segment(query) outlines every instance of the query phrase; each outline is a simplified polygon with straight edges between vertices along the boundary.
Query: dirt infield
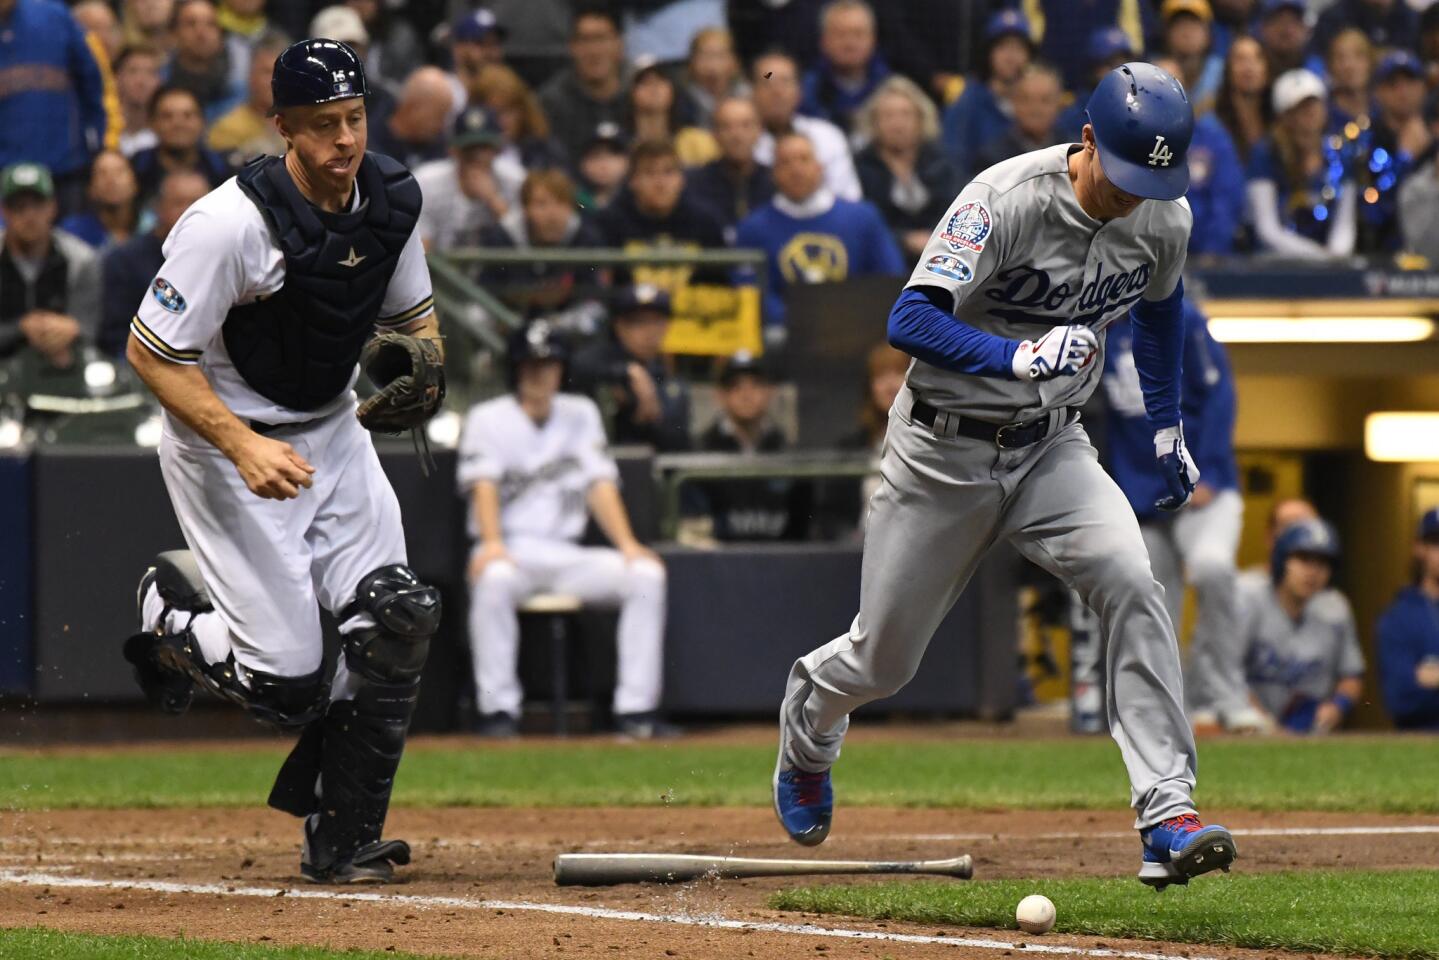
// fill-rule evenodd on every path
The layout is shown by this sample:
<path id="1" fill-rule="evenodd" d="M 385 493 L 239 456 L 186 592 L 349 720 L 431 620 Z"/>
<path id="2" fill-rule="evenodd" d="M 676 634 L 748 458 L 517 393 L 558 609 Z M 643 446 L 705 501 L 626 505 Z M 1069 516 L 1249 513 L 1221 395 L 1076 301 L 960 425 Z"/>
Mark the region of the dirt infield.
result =
<path id="1" fill-rule="evenodd" d="M 0 926 L 46 926 L 66 930 L 405 950 L 421 954 L 518 958 L 592 956 L 712 958 L 822 956 L 829 957 L 998 958 L 1030 941 L 1050 952 L 1112 957 L 1114 950 L 1188 957 L 1259 957 L 1269 953 L 1072 937 L 1027 938 L 1017 933 L 870 923 L 776 913 L 765 906 L 766 897 L 784 881 L 716 881 L 592 889 L 556 888 L 549 875 L 554 854 L 564 851 L 647 850 L 793 856 L 901 858 L 973 854 L 977 876 L 988 878 L 1132 874 L 1139 853 L 1126 812 L 995 813 L 875 808 L 840 810 L 834 833 L 821 851 L 804 851 L 784 841 L 768 810 L 673 808 L 506 810 L 471 809 L 395 810 L 390 834 L 410 840 L 417 856 L 400 886 L 360 891 L 304 886 L 297 882 L 298 824 L 282 814 L 256 809 L 77 811 L 0 814 Z M 1376 868 L 1430 867 L 1439 818 L 1341 814 L 1264 815 L 1211 811 L 1211 816 L 1240 831 L 1241 871 L 1340 866 Z M 831 932 L 796 929 L 805 923 Z"/>

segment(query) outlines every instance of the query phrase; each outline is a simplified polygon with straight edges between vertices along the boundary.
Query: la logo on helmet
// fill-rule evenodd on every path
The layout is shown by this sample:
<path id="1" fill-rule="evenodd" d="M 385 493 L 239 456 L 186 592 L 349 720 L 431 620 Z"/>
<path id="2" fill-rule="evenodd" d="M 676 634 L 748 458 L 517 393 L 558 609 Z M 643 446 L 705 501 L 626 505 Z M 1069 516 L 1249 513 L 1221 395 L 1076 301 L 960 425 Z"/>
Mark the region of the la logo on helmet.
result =
<path id="1" fill-rule="evenodd" d="M 1164 143 L 1165 139 L 1164 135 L 1156 135 L 1156 141 L 1154 147 L 1148 157 L 1148 165 L 1168 167 L 1172 158 L 1172 152 Z"/>

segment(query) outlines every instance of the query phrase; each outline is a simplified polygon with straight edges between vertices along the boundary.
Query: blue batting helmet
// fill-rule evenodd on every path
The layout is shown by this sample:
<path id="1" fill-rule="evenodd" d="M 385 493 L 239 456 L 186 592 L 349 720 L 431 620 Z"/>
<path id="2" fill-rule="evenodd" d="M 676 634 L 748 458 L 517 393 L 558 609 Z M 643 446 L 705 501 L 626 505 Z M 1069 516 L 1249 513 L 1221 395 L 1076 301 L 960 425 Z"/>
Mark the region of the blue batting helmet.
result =
<path id="1" fill-rule="evenodd" d="M 285 49 L 275 61 L 271 83 L 273 102 L 272 113 L 294 106 L 314 105 L 367 96 L 368 90 L 362 61 L 356 52 L 345 42 L 322 38 L 314 38 L 295 43 Z"/>
<path id="2" fill-rule="evenodd" d="M 1338 560 L 1340 553 L 1339 539 L 1334 527 L 1322 519 L 1314 518 L 1296 522 L 1284 528 L 1275 541 L 1271 557 L 1271 573 L 1273 581 L 1278 584 L 1283 578 L 1286 561 L 1292 555 L 1298 553 L 1325 557 L 1333 564 Z"/>
<path id="3" fill-rule="evenodd" d="M 1181 84 L 1166 71 L 1149 63 L 1129 62 L 1113 70 L 1100 82 L 1087 104 L 1086 115 L 1092 127 L 1102 169 L 1109 180 L 1126 193 L 1149 199 L 1172 200 L 1184 196 L 1190 180 L 1186 156 L 1194 128 L 1193 108 Z"/>

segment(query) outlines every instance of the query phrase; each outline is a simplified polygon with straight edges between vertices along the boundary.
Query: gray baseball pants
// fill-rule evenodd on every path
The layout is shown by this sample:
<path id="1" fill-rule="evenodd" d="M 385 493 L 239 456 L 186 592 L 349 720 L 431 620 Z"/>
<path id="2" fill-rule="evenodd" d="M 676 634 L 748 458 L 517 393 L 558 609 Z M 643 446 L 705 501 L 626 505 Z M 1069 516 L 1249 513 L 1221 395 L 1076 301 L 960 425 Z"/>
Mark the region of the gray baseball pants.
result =
<path id="1" fill-rule="evenodd" d="M 1019 449 L 1001 449 L 989 442 L 940 435 L 909 419 L 913 396 L 905 386 L 892 409 L 881 466 L 882 484 L 869 503 L 862 571 L 860 611 L 847 632 L 794 663 L 783 702 L 789 760 L 801 770 L 824 771 L 838 759 L 850 712 L 861 705 L 894 694 L 911 679 L 932 636 L 991 546 L 1003 539 L 1079 593 L 1101 622 L 1109 726 L 1129 774 L 1139 829 L 1194 809 L 1191 796 L 1195 782 L 1196 748 L 1184 711 L 1180 664 L 1175 632 L 1133 511 L 1104 469 L 1080 424 L 1060 426 L 1039 443 Z M 1055 411 L 1052 427 L 1063 423 L 1064 411 Z"/>

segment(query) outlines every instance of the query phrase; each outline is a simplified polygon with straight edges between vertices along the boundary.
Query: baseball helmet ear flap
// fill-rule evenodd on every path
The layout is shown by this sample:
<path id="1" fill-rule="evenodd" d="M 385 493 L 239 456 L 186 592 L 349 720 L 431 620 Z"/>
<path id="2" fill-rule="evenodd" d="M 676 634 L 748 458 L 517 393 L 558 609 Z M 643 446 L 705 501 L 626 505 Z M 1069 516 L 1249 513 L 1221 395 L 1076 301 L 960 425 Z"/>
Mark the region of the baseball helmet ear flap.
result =
<path id="1" fill-rule="evenodd" d="M 1097 86 L 1085 109 L 1096 142 L 1101 167 L 1112 184 L 1132 195 L 1150 199 L 1171 200 L 1184 196 L 1189 184 L 1187 153 L 1193 133 L 1194 121 L 1192 106 L 1180 82 L 1161 68 L 1147 63 L 1129 62 L 1111 71 Z"/>

